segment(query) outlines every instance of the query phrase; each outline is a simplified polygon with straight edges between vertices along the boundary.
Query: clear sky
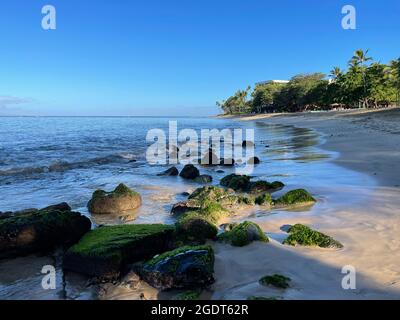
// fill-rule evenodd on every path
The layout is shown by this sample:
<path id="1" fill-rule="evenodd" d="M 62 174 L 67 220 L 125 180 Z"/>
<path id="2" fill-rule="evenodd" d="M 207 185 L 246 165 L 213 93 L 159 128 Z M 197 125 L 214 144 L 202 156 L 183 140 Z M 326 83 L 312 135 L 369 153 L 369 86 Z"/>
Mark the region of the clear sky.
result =
<path id="1" fill-rule="evenodd" d="M 187 116 L 216 114 L 215 100 L 222 100 L 238 89 L 266 79 L 288 79 L 295 74 L 319 71 L 328 73 L 334 65 L 344 68 L 353 51 L 359 48 L 368 49 L 375 59 L 385 62 L 400 56 L 400 0 L 281 0 L 277 1 L 261 0 L 11 0 L 0 0 L 0 115 L 160 115 Z M 53 4 L 57 11 L 57 30 L 44 31 L 41 27 L 42 7 L 47 4 Z M 342 8 L 347 3 L 357 8 L 357 30 L 343 30 L 341 26 Z"/>

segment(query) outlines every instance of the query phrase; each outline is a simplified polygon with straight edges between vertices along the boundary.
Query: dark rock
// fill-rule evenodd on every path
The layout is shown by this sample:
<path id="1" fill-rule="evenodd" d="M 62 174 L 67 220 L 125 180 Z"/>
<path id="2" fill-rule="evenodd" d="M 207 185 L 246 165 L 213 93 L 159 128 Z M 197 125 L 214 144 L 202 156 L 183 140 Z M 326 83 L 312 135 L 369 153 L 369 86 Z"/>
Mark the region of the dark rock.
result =
<path id="1" fill-rule="evenodd" d="M 47 252 L 58 246 L 68 246 L 77 242 L 91 227 L 91 223 L 89 219 L 77 212 L 72 212 L 67 204 L 63 204 L 52 206 L 39 210 L 30 211 L 23 213 L 19 213 L 0 220 L 0 258 L 8 258 L 25 255 L 37 252 Z"/>
<path id="2" fill-rule="evenodd" d="M 215 240 L 218 232 L 218 228 L 213 224 L 208 221 L 197 214 L 193 213 L 180 218 L 176 224 L 176 232 L 178 239 L 186 243 L 198 244 L 202 244 L 208 239 Z"/>
<path id="3" fill-rule="evenodd" d="M 249 147 L 253 147 L 255 146 L 254 142 L 245 140 L 242 142 L 242 147 L 244 148 Z"/>
<path id="4" fill-rule="evenodd" d="M 230 231 L 225 232 L 219 236 L 220 240 L 228 242 L 234 246 L 244 246 L 249 244 L 254 241 L 268 242 L 269 240 L 268 238 L 257 224 L 249 221 L 244 222 L 234 226 Z"/>
<path id="5" fill-rule="evenodd" d="M 171 210 L 171 213 L 175 215 L 181 215 L 187 212 L 191 211 L 195 211 L 200 209 L 201 208 L 201 204 L 197 201 L 193 200 L 189 200 L 185 201 L 182 201 L 175 204 L 173 206 Z"/>
<path id="6" fill-rule="evenodd" d="M 257 157 L 252 157 L 246 162 L 249 164 L 255 165 L 260 163 L 260 159 Z"/>
<path id="7" fill-rule="evenodd" d="M 226 171 L 222 170 L 216 170 L 217 173 L 224 173 Z"/>
<path id="8" fill-rule="evenodd" d="M 69 249 L 66 254 L 64 260 L 63 269 L 107 279 L 113 279 L 119 277 L 128 264 L 151 258 L 154 255 L 164 252 L 169 249 L 173 239 L 175 228 L 172 226 L 156 224 L 152 225 L 139 224 L 135 225 L 128 225 L 106 226 L 92 230 L 83 237 L 80 242 Z"/>
<path id="9" fill-rule="evenodd" d="M 180 176 L 185 179 L 192 179 L 192 180 L 198 177 L 200 174 L 199 170 L 194 166 L 195 165 L 190 164 L 185 165 L 185 166 L 180 173 Z"/>
<path id="10" fill-rule="evenodd" d="M 225 159 L 221 159 L 220 164 L 222 166 L 234 166 L 235 162 L 235 160 L 231 158 L 223 158 Z"/>
<path id="11" fill-rule="evenodd" d="M 194 247 L 186 246 L 162 254 L 145 263 L 138 271 L 141 278 L 152 286 L 161 290 L 174 289 L 183 289 L 204 288 L 210 285 L 214 282 L 213 271 L 214 273 L 214 254 L 211 246 L 200 246 Z"/>
<path id="12" fill-rule="evenodd" d="M 163 172 L 157 175 L 160 176 L 178 176 L 179 174 L 179 172 L 177 168 L 176 167 L 172 167 Z"/>
<path id="13" fill-rule="evenodd" d="M 194 179 L 195 182 L 202 183 L 211 183 L 212 181 L 212 176 L 208 175 L 201 175 Z"/>
<path id="14" fill-rule="evenodd" d="M 212 149 L 209 149 L 208 151 L 201 160 L 201 165 L 206 166 L 215 166 L 219 164 L 219 160 L 218 156 L 214 153 Z"/>
<path id="15" fill-rule="evenodd" d="M 232 189 L 236 191 L 245 191 L 248 189 L 250 182 L 250 177 L 245 175 L 241 175 L 231 174 L 221 179 L 220 183 L 221 185 Z"/>

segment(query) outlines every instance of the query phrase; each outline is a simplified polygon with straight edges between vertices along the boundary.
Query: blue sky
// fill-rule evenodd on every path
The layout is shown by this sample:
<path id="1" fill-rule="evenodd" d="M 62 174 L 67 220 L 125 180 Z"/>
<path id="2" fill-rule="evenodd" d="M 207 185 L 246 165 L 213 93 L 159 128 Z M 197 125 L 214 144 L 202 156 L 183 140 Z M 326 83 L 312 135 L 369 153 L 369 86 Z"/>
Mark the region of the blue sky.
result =
<path id="1" fill-rule="evenodd" d="M 224 99 L 236 90 L 266 79 L 289 79 L 293 74 L 320 71 L 328 73 L 334 65 L 344 67 L 353 51 L 359 48 L 369 48 L 372 57 L 384 62 L 400 56 L 400 0 L 346 0 L 282 0 L 278 1 L 258 0 L 58 0 L 2 0 L 0 6 L 0 115 L 158 115 L 187 116 L 216 114 L 215 100 Z M 47 4 L 53 4 L 57 10 L 57 30 L 47 32 L 41 28 L 41 8 Z M 341 8 L 346 4 L 353 4 L 357 10 L 357 30 L 342 30 L 341 25 Z"/>

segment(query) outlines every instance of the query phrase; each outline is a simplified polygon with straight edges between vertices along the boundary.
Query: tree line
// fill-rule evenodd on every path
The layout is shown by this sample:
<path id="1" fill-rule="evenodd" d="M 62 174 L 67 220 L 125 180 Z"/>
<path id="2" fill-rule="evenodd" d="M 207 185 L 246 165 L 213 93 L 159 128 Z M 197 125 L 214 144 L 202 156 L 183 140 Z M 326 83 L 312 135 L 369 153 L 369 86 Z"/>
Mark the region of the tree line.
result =
<path id="1" fill-rule="evenodd" d="M 400 58 L 391 61 L 387 64 L 383 64 L 374 60 L 368 56 L 368 50 L 357 50 L 349 61 L 347 70 L 342 70 L 338 67 L 333 68 L 328 77 L 324 73 L 301 74 L 292 77 L 288 83 L 270 82 L 256 84 L 252 91 L 250 86 L 243 90 L 238 90 L 234 95 L 216 104 L 226 114 L 293 112 L 312 110 L 324 110 L 358 108 L 376 108 L 400 105 Z"/>

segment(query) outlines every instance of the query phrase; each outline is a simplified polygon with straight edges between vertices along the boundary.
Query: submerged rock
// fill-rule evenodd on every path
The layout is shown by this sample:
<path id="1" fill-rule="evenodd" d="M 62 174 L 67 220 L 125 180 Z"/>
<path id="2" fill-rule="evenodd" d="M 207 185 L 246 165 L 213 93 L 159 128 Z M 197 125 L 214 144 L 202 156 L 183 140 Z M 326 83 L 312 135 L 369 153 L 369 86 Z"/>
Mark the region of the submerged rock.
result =
<path id="1" fill-rule="evenodd" d="M 310 193 L 303 189 L 297 189 L 288 192 L 284 195 L 276 200 L 275 201 L 275 205 L 282 206 L 283 206 L 306 205 L 315 203 L 316 201 L 311 195 Z"/>
<path id="2" fill-rule="evenodd" d="M 169 250 L 169 246 L 173 240 L 175 228 L 171 226 L 158 224 L 144 225 L 128 225 L 106 226 L 98 228 L 89 232 L 75 245 L 70 248 L 67 252 L 64 259 L 64 269 L 92 276 L 110 279 L 119 277 L 125 266 L 128 264 L 151 258 L 152 256 Z"/>
<path id="3" fill-rule="evenodd" d="M 178 239 L 186 243 L 189 242 L 191 243 L 202 244 L 208 239 L 213 240 L 217 238 L 218 228 L 213 224 L 196 213 L 191 213 L 180 218 L 175 225 L 176 225 L 176 234 Z"/>
<path id="4" fill-rule="evenodd" d="M 186 164 L 180 173 L 179 175 L 183 178 L 186 179 L 190 179 L 192 180 L 198 177 L 200 174 L 199 170 L 193 165 L 191 164 Z"/>
<path id="5" fill-rule="evenodd" d="M 244 175 L 242 175 L 231 174 L 221 179 L 220 184 L 225 187 L 230 188 L 236 191 L 245 191 L 248 189 L 250 182 L 251 177 Z"/>
<path id="6" fill-rule="evenodd" d="M 141 278 L 153 287 L 163 290 L 172 289 L 186 289 L 203 288 L 211 285 L 214 281 L 213 275 L 214 269 L 214 252 L 210 246 L 186 246 L 159 255 L 144 264 L 138 271 Z"/>
<path id="7" fill-rule="evenodd" d="M 239 246 L 241 247 L 249 244 L 254 241 L 270 242 L 268 238 L 257 224 L 249 221 L 244 222 L 233 226 L 233 228 L 229 231 L 225 232 L 219 236 L 219 239 L 227 242 L 234 246 Z"/>
<path id="8" fill-rule="evenodd" d="M 267 182 L 268 181 L 258 180 L 260 181 L 251 182 L 248 184 L 248 188 L 246 191 L 250 193 L 256 194 L 260 193 L 269 192 L 269 193 L 277 191 L 283 188 L 284 187 L 283 183 L 279 181 L 275 181 L 271 183 Z"/>
<path id="9" fill-rule="evenodd" d="M 30 254 L 37 252 L 46 252 L 60 245 L 68 246 L 78 242 L 81 237 L 91 229 L 91 223 L 89 219 L 77 212 L 72 212 L 70 207 L 65 203 L 52 206 L 39 210 L 33 210 L 18 212 L 3 219 L 0 219 L 0 258 L 7 258 Z"/>
<path id="10" fill-rule="evenodd" d="M 322 233 L 314 230 L 304 225 L 300 224 L 295 224 L 297 225 L 292 226 L 288 229 L 289 237 L 284 240 L 283 244 L 285 244 L 294 246 L 298 245 L 307 246 L 316 246 L 324 248 L 342 248 L 343 246 L 341 243 L 333 239 L 333 238 Z"/>
<path id="11" fill-rule="evenodd" d="M 206 184 L 207 183 L 211 183 L 212 181 L 212 176 L 210 175 L 201 175 L 194 179 L 195 182 Z"/>
<path id="12" fill-rule="evenodd" d="M 118 214 L 122 212 L 136 209 L 141 206 L 142 201 L 140 195 L 123 184 L 119 184 L 113 192 L 107 192 L 103 190 L 97 190 L 93 193 L 92 198 L 88 203 L 88 210 L 93 214 Z"/>
<path id="13" fill-rule="evenodd" d="M 163 172 L 158 174 L 158 176 L 178 176 L 179 174 L 179 172 L 177 168 L 176 167 L 172 167 Z"/>
<path id="14" fill-rule="evenodd" d="M 260 279 L 259 282 L 261 285 L 268 286 L 268 285 L 273 286 L 277 288 L 284 289 L 288 288 L 290 286 L 289 283 L 291 280 L 291 279 L 282 275 L 276 274 L 269 276 L 265 276 Z"/>

